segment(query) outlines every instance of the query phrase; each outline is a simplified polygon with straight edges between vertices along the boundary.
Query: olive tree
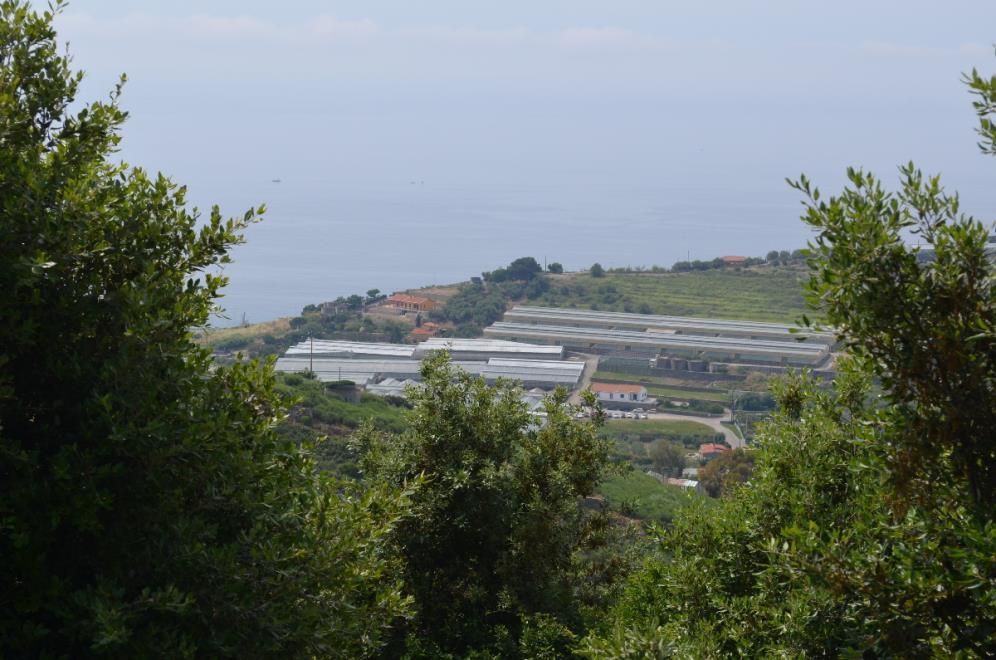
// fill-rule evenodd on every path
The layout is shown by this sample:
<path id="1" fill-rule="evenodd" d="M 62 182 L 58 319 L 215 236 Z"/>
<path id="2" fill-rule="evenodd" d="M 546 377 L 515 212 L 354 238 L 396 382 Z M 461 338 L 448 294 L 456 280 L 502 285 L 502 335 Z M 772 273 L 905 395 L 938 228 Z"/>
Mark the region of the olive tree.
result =
<path id="1" fill-rule="evenodd" d="M 683 512 L 673 529 L 660 537 L 661 552 L 633 582 L 617 609 L 614 629 L 585 643 L 590 656 L 773 657 L 842 656 L 887 657 L 991 657 L 996 619 L 996 343 L 996 274 L 984 224 L 960 213 L 958 197 L 945 192 L 939 181 L 908 165 L 902 168 L 899 191 L 890 193 L 871 173 L 849 170 L 850 185 L 841 194 L 825 197 L 804 177 L 792 183 L 806 198 L 804 221 L 818 232 L 809 249 L 808 300 L 821 311 L 847 351 L 835 383 L 826 388 L 807 376 L 790 377 L 773 386 L 779 409 L 759 434 L 760 446 L 751 480 L 711 511 Z M 973 74 L 969 81 L 978 96 L 984 150 L 991 151 L 991 113 L 996 81 Z M 911 245 L 910 233 L 930 251 Z"/>
<path id="2" fill-rule="evenodd" d="M 377 652 L 387 628 L 408 613 L 408 602 L 398 591 L 393 561 L 381 541 L 401 512 L 400 497 L 383 489 L 363 492 L 322 478 L 306 454 L 276 437 L 273 426 L 283 415 L 271 367 L 252 363 L 216 368 L 207 351 L 192 343 L 191 329 L 206 323 L 225 280 L 216 270 L 262 208 L 227 221 L 215 207 L 205 217 L 186 205 L 184 187 L 112 160 L 126 116 L 119 106 L 120 84 L 106 101 L 80 105 L 76 97 L 81 78 L 57 45 L 52 11 L 37 13 L 24 3 L 8 1 L 0 4 L 0 358 L 0 653 L 9 657 L 288 655 L 356 656 Z"/>
<path id="3" fill-rule="evenodd" d="M 422 385 L 410 391 L 409 430 L 397 436 L 384 436 L 367 429 L 354 439 L 364 452 L 365 477 L 393 488 L 405 487 L 421 476 L 423 484 L 413 489 L 411 514 L 391 534 L 405 561 L 405 583 L 418 608 L 407 651 L 434 657 L 446 652 L 462 656 L 476 649 L 505 655 L 538 621 L 546 631 L 561 630 L 560 637 L 569 636 L 569 628 L 576 619 L 572 559 L 587 534 L 580 500 L 595 489 L 607 461 L 608 445 L 591 422 L 577 420 L 566 403 L 567 391 L 559 390 L 546 402 L 544 422 L 529 414 L 520 399 L 521 391 L 513 382 L 499 381 L 494 387 L 450 364 L 446 353 L 422 363 Z"/>

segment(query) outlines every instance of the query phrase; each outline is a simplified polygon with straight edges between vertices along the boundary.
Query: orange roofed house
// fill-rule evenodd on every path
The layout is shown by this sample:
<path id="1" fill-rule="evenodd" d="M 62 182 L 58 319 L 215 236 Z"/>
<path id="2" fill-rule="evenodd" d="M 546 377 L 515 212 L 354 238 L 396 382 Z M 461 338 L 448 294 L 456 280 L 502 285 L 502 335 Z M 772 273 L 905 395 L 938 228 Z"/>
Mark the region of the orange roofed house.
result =
<path id="1" fill-rule="evenodd" d="M 625 401 L 630 402 L 642 402 L 647 400 L 647 391 L 645 387 L 637 385 L 620 384 L 612 383 L 591 383 L 591 389 L 597 396 L 598 400 L 602 401 L 613 402 Z"/>
<path id="2" fill-rule="evenodd" d="M 717 457 L 726 452 L 730 451 L 730 448 L 725 445 L 716 443 L 705 443 L 700 445 L 698 454 L 705 460 L 710 460 Z"/>
<path id="3" fill-rule="evenodd" d="M 425 322 L 419 327 L 414 328 L 410 331 L 410 335 L 413 339 L 420 340 L 424 340 L 436 336 L 442 330 L 442 326 L 431 322 Z"/>
<path id="4" fill-rule="evenodd" d="M 730 255 L 726 255 L 719 258 L 727 265 L 741 265 L 745 263 L 748 258 L 744 256 Z"/>
<path id="5" fill-rule="evenodd" d="M 425 297 L 406 294 L 395 294 L 387 299 L 387 302 L 399 310 L 419 312 L 431 310 L 437 307 L 438 303 L 431 299 Z"/>

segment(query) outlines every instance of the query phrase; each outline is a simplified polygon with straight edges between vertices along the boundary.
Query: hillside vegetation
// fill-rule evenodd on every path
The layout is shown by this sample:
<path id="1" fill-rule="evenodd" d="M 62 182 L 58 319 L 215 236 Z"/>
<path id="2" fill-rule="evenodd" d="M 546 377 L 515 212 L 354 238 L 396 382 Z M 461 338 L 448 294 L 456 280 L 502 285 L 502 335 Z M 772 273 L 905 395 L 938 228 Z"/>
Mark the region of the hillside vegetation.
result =
<path id="1" fill-rule="evenodd" d="M 570 274 L 552 277 L 550 289 L 531 304 L 557 307 L 586 308 L 597 310 L 702 317 L 711 317 L 792 323 L 808 311 L 803 296 L 802 284 L 807 270 L 793 266 L 759 265 L 748 268 L 724 268 L 699 271 L 662 273 L 646 272 L 609 272 L 601 277 L 594 277 L 589 273 Z"/>

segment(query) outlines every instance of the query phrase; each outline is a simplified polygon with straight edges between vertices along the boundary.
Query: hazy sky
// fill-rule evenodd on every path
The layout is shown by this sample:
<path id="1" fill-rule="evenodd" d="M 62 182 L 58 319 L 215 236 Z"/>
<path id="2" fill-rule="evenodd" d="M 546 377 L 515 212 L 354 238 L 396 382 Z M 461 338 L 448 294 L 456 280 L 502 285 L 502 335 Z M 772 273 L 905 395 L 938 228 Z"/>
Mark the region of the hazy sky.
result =
<path id="1" fill-rule="evenodd" d="M 460 1 L 271 2 L 254 1 L 87 2 L 76 0 L 57 21 L 61 39 L 69 41 L 76 65 L 88 72 L 85 97 L 103 96 L 120 72 L 129 75 L 123 104 L 131 113 L 122 154 L 130 162 L 165 171 L 198 191 L 213 184 L 297 177 L 345 182 L 442 181 L 449 183 L 595 182 L 744 187 L 776 185 L 803 170 L 827 185 L 838 185 L 846 165 L 869 166 L 893 180 L 896 164 L 912 159 L 945 177 L 990 215 L 996 159 L 986 159 L 975 150 L 974 119 L 960 75 L 973 67 L 996 72 L 996 2 L 894 0 L 810 2 L 568 0 L 480 2 Z"/>

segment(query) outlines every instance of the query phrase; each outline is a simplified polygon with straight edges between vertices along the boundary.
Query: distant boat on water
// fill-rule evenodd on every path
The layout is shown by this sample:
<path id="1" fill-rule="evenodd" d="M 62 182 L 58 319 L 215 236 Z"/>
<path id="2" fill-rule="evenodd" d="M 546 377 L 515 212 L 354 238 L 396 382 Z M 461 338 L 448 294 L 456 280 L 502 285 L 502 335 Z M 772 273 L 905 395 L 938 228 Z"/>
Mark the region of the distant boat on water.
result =
<path id="1" fill-rule="evenodd" d="M 281 179 L 277 178 L 270 180 L 274 183 L 281 183 Z"/>

